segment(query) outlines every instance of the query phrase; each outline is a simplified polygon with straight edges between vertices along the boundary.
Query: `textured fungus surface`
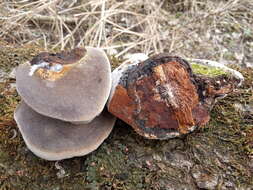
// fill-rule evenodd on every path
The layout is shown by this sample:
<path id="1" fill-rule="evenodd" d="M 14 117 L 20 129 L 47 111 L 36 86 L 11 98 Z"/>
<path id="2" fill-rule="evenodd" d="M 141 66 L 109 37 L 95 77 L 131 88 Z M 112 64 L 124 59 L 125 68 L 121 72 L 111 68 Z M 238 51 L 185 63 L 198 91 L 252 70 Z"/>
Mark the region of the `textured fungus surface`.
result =
<path id="1" fill-rule="evenodd" d="M 32 60 L 32 66 L 35 62 L 40 63 L 42 60 L 46 62 L 55 63 L 62 61 L 63 64 L 72 62 L 74 61 L 75 66 L 69 70 L 61 77 L 54 81 L 44 79 L 41 75 L 48 74 L 48 69 L 41 68 L 31 76 L 29 75 L 31 67 L 31 64 L 24 64 L 19 66 L 16 73 L 17 87 L 17 91 L 25 102 L 34 110 L 43 115 L 66 121 L 81 122 L 79 121 L 89 122 L 101 113 L 108 98 L 111 86 L 111 79 L 110 72 L 111 74 L 110 64 L 105 54 L 102 50 L 94 48 L 88 48 L 86 57 L 82 58 L 79 64 L 75 63 L 80 59 L 81 53 L 76 53 L 70 52 L 68 56 L 64 53 L 60 54 L 54 54 L 54 56 L 50 56 L 46 53 L 41 54 Z"/>
<path id="2" fill-rule="evenodd" d="M 232 85 L 225 86 L 224 82 L 218 87 L 213 86 L 216 79 L 214 80 L 193 74 L 191 67 L 186 61 L 178 57 L 168 56 L 164 54 L 160 54 L 137 64 L 131 64 L 114 71 L 112 76 L 113 80 L 118 77 L 117 81 L 114 82 L 111 96 L 108 105 L 109 111 L 130 125 L 140 134 L 148 138 L 155 139 L 164 139 L 171 138 L 188 133 L 197 127 L 206 124 L 209 120 L 209 110 L 213 104 L 216 96 L 223 95 L 231 91 Z"/>

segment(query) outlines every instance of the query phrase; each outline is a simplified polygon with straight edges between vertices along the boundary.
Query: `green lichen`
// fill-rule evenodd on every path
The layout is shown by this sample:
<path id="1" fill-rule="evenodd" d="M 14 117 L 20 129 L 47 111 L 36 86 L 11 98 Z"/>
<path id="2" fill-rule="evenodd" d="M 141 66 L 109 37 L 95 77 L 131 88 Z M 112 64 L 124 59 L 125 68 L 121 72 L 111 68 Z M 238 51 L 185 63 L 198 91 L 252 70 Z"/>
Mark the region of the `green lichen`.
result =
<path id="1" fill-rule="evenodd" d="M 192 63 L 191 66 L 194 73 L 197 74 L 204 75 L 212 77 L 223 75 L 226 75 L 229 74 L 221 69 L 214 67 L 209 67 L 207 66 L 194 63 Z"/>

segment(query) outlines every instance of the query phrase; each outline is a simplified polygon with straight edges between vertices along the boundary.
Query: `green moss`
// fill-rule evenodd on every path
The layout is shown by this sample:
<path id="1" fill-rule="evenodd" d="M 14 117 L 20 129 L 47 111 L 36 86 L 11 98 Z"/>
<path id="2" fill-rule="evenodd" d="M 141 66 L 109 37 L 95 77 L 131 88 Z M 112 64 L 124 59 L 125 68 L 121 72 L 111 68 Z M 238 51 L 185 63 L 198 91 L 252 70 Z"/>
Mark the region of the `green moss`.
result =
<path id="1" fill-rule="evenodd" d="M 0 49 L 1 47 L 0 54 L 0 68 L 6 72 L 10 72 L 12 68 L 24 62 L 29 60 L 36 55 L 42 50 L 41 46 L 37 44 L 29 44 L 22 46 L 18 47 L 8 46 L 7 44 L 3 44 L 0 40 Z"/>
<path id="2" fill-rule="evenodd" d="M 223 74 L 227 75 L 228 73 L 218 68 L 205 66 L 203 65 L 193 63 L 192 65 L 191 63 L 191 66 L 193 70 L 194 73 L 197 74 L 204 75 L 208 76 L 213 77 L 221 75 L 225 75 Z"/>
<path id="3" fill-rule="evenodd" d="M 120 64 L 124 61 L 120 59 L 115 57 L 116 56 L 111 55 L 110 57 L 110 55 L 108 56 L 111 64 L 112 70 L 112 71 L 119 66 L 120 66 Z"/>

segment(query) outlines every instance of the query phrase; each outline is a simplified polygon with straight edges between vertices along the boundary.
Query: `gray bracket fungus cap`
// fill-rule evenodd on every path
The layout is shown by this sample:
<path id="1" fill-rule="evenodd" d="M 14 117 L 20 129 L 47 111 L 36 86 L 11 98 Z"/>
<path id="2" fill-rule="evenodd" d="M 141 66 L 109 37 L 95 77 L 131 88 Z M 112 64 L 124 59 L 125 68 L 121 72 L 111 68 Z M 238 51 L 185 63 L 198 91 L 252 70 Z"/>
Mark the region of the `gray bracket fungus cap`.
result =
<path id="1" fill-rule="evenodd" d="M 44 54 L 51 55 L 47 53 L 43 53 L 37 56 L 38 58 L 32 60 L 32 63 L 27 63 L 20 65 L 17 69 L 16 77 L 17 89 L 18 92 L 27 105 L 28 105 L 37 112 L 43 115 L 54 118 L 75 123 L 87 123 L 89 122 L 102 112 L 109 95 L 111 87 L 111 69 L 109 61 L 103 50 L 96 48 L 86 47 L 87 52 L 86 55 L 77 60 L 74 59 L 73 67 L 66 72 L 63 76 L 54 80 L 49 80 L 41 78 L 32 68 L 36 61 L 40 63 Z M 66 53 L 51 54 L 57 57 L 57 64 L 60 62 L 62 57 L 63 66 L 69 62 L 66 56 L 73 58 L 73 55 L 69 55 Z M 47 66 L 43 61 L 42 66 Z"/>
<path id="2" fill-rule="evenodd" d="M 29 149 L 36 155 L 44 159 L 49 160 L 60 160 L 69 158 L 77 156 L 82 156 L 87 154 L 93 151 L 98 148 L 101 143 L 108 137 L 114 125 L 116 119 L 112 115 L 105 111 L 103 112 L 91 122 L 88 124 L 75 125 L 71 123 L 47 117 L 37 113 L 23 102 L 16 108 L 14 115 L 15 120 L 26 144 Z"/>

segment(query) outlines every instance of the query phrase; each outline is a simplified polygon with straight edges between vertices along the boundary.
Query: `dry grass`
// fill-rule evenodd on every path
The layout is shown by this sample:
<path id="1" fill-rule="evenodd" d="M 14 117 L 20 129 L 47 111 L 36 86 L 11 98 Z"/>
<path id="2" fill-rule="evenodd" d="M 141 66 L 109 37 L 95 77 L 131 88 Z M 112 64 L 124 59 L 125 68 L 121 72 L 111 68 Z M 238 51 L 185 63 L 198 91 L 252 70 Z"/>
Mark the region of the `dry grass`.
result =
<path id="1" fill-rule="evenodd" d="M 103 48 L 110 54 L 115 54 L 115 56 L 120 58 L 125 54 L 131 52 L 143 52 L 147 54 L 151 54 L 165 51 L 171 53 L 189 57 L 206 58 L 215 59 L 219 61 L 253 61 L 253 56 L 249 49 L 253 47 L 253 35 L 252 31 L 253 25 L 253 4 L 252 0 L 214 0 L 166 0 L 162 1 L 158 0 L 99 0 L 75 0 L 71 1 L 57 0 L 3 0 L 0 4 L 0 37 L 12 42 L 21 44 L 33 42 L 43 44 L 45 49 L 52 48 L 57 48 L 64 49 L 69 47 L 89 45 Z"/>

